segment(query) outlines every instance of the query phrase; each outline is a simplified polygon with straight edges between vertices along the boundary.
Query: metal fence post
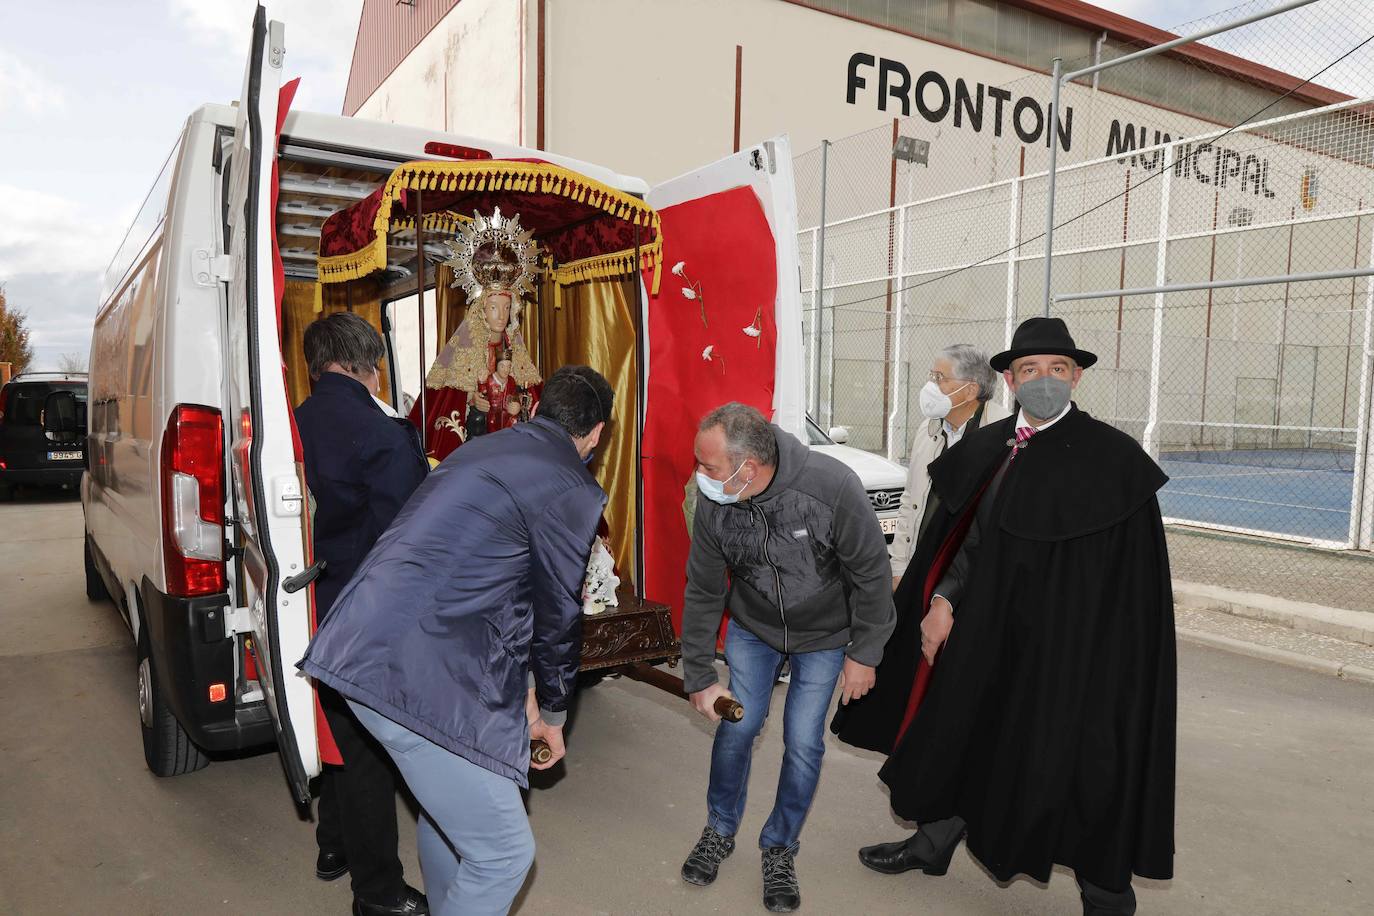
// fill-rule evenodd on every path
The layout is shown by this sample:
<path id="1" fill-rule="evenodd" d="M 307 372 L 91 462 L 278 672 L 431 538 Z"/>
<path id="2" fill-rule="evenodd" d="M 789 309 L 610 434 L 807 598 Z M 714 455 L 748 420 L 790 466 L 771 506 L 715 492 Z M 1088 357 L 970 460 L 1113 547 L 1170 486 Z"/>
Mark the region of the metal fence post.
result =
<path id="1" fill-rule="evenodd" d="M 899 447 L 905 445 L 905 441 L 899 441 L 897 434 L 898 425 L 897 418 L 899 411 L 905 414 L 906 406 L 903 387 L 901 383 L 901 368 L 904 362 L 902 347 L 904 315 L 903 275 L 904 271 L 905 229 L 908 205 L 903 205 L 897 208 L 896 256 L 895 265 L 897 302 L 896 315 L 896 324 L 893 342 L 890 388 L 893 400 L 887 421 L 888 459 L 894 461 L 898 459 Z"/>
<path id="2" fill-rule="evenodd" d="M 1018 263 L 1018 247 L 1020 240 L 1021 197 L 1023 193 L 1023 177 L 1018 176 L 1010 182 L 1010 213 L 1008 221 L 1009 232 L 1007 246 L 1007 281 L 1005 311 L 1004 348 L 1009 348 L 1013 336 L 1017 317 Z M 1013 404 L 1013 397 L 1010 389 L 1004 386 L 1003 392 L 1004 405 L 1009 411 Z"/>
<path id="3" fill-rule="evenodd" d="M 814 418 L 818 413 L 819 390 L 820 302 L 819 292 L 820 278 L 817 266 L 819 262 L 817 250 L 819 229 L 811 229 L 811 251 L 813 262 L 813 275 L 811 297 L 811 315 L 810 328 L 811 358 L 807 373 L 808 387 L 808 409 Z"/>
<path id="4" fill-rule="evenodd" d="M 1162 370 L 1163 325 L 1165 301 L 1165 292 L 1155 292 L 1154 299 L 1149 389 L 1147 415 L 1141 443 L 1151 458 L 1158 460 L 1159 448 L 1158 434 L 1159 418 L 1159 401 Z M 1166 146 L 1163 151 L 1159 212 L 1156 260 L 1156 287 L 1167 284 L 1167 261 L 1171 191 L 1173 176 L 1172 159 L 1176 146 Z"/>
<path id="5" fill-rule="evenodd" d="M 1057 150 L 1058 146 L 1057 123 L 1060 116 L 1062 58 L 1054 57 L 1052 67 L 1052 98 L 1048 121 L 1050 147 L 1047 182 L 1046 225 L 1044 236 L 1045 252 L 1042 306 L 1046 317 L 1050 316 L 1052 287 L 1054 221 L 1057 179 Z"/>
<path id="6" fill-rule="evenodd" d="M 1371 403 L 1371 387 L 1374 383 L 1374 276 L 1366 277 L 1365 316 L 1361 357 L 1360 409 L 1357 421 L 1356 454 L 1353 478 L 1349 544 L 1364 550 L 1374 549 L 1374 407 Z M 1374 267 L 1374 235 L 1371 235 L 1370 250 L 1368 267 Z"/>
<path id="7" fill-rule="evenodd" d="M 820 213 L 816 245 L 812 248 L 815 259 L 815 278 L 813 295 L 815 344 L 813 351 L 813 367 L 815 399 L 812 418 L 821 423 L 820 411 L 822 327 L 824 323 L 825 244 L 826 222 L 828 150 L 830 145 L 829 140 L 822 140 L 821 147 Z"/>

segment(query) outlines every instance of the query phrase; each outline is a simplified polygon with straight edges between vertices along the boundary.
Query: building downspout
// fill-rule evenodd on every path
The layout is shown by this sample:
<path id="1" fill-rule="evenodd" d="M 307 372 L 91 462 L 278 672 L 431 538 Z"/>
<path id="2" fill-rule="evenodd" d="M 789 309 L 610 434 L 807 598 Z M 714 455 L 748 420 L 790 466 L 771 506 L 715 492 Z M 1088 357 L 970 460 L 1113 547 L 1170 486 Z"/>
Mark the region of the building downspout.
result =
<path id="1" fill-rule="evenodd" d="M 547 20 L 546 0 L 537 0 L 537 15 L 536 86 L 536 149 L 546 150 L 546 42 Z"/>

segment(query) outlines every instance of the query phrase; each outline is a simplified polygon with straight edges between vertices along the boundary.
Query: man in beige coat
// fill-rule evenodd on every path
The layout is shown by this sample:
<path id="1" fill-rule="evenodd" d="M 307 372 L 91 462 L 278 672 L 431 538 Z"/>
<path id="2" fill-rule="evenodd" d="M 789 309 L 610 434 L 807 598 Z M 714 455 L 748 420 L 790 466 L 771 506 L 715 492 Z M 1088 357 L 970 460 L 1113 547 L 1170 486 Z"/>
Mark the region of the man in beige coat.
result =
<path id="1" fill-rule="evenodd" d="M 988 425 L 1009 416 L 1009 411 L 993 399 L 997 389 L 997 375 L 990 366 L 987 354 L 968 344 L 956 344 L 945 348 L 935 358 L 927 381 L 920 394 L 920 407 L 926 421 L 919 426 L 910 450 L 907 482 L 900 504 L 896 533 L 889 547 L 894 591 L 906 569 L 914 544 L 918 541 L 927 507 L 931 487 L 927 466 L 959 441 L 966 431 Z"/>

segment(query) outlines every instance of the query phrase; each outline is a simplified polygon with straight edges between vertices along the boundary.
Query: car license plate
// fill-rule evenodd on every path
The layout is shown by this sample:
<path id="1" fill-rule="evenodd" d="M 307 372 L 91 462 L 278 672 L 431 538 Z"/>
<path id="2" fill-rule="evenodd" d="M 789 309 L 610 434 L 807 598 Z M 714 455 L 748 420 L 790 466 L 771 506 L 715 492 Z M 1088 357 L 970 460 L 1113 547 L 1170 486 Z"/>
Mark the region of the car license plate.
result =
<path id="1" fill-rule="evenodd" d="M 48 453 L 48 459 L 53 461 L 68 460 L 81 460 L 83 456 L 82 451 L 53 451 Z"/>
<path id="2" fill-rule="evenodd" d="M 880 519 L 881 529 L 884 534 L 895 534 L 897 529 L 897 518 L 883 518 L 885 519 Z"/>

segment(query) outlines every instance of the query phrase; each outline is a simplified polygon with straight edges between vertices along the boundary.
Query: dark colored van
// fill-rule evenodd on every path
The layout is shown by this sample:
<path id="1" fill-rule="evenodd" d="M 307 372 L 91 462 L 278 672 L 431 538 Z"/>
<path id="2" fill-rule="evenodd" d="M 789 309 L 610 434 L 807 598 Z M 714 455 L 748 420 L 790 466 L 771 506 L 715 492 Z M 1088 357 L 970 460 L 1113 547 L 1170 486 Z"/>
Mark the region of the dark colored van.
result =
<path id="1" fill-rule="evenodd" d="M 87 379 L 84 373 L 34 373 L 18 375 L 0 390 L 0 497 L 9 496 L 16 487 L 25 486 L 69 488 L 76 492 L 83 472 L 87 429 Z"/>

